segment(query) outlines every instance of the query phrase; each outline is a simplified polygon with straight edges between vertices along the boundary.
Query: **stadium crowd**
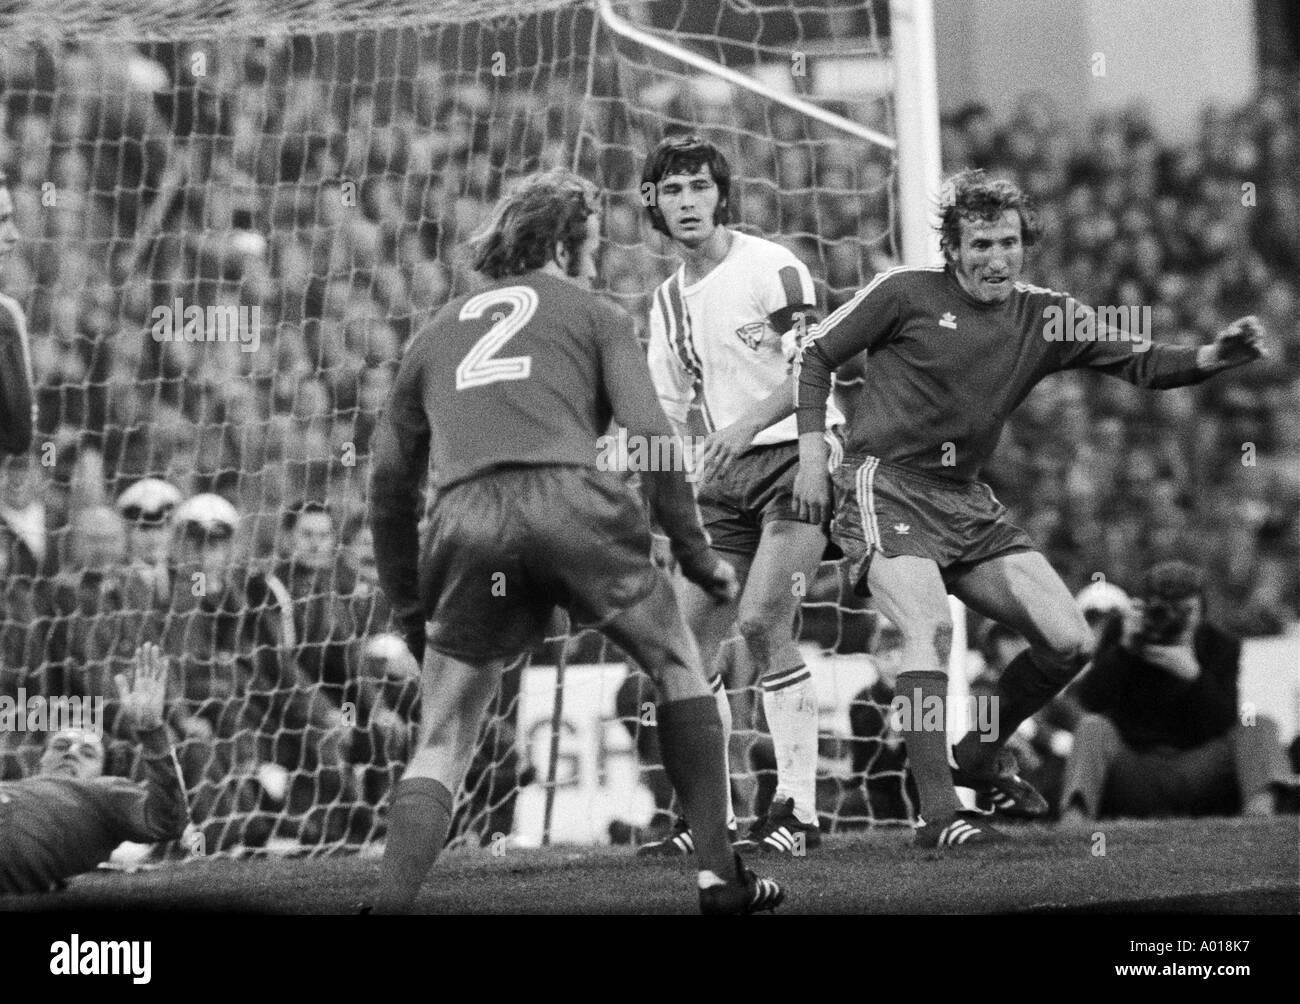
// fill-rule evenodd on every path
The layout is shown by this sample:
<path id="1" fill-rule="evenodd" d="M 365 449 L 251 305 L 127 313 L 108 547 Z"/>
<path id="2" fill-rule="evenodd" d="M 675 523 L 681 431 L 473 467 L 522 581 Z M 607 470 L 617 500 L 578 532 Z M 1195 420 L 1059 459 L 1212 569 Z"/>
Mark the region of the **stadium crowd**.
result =
<path id="1" fill-rule="evenodd" d="M 265 842 L 276 828 L 303 841 L 365 838 L 408 745 L 414 669 L 376 589 L 363 498 L 371 435 L 407 338 L 469 278 L 457 245 L 479 226 L 508 173 L 572 161 L 611 191 L 602 282 L 643 323 L 650 292 L 672 265 L 641 221 L 632 170 L 667 122 L 728 122 L 705 131 L 736 152 L 739 221 L 788 243 L 809 265 L 831 310 L 892 261 L 890 177 L 883 163 L 787 112 L 737 94 L 717 119 L 683 88 L 624 105 L 610 60 L 597 63 L 591 101 L 572 100 L 586 75 L 473 80 L 412 57 L 394 79 L 334 38 L 213 45 L 202 74 L 192 73 L 197 46 L 1 50 L 0 151 L 24 240 L 2 284 L 27 310 L 40 411 L 32 454 L 5 462 L 0 488 L 0 693 L 112 694 L 113 667 L 144 641 L 158 640 L 174 661 L 172 724 L 198 823 L 218 846 Z M 1081 131 L 1036 95 L 1004 122 L 975 106 L 944 119 L 945 167 L 982 166 L 1019 182 L 1039 201 L 1048 237 L 1029 263 L 1033 279 L 1096 304 L 1150 305 L 1155 339 L 1200 343 L 1241 312 L 1257 312 L 1275 340 L 1274 358 L 1192 391 L 1148 396 L 1121 382 L 1069 375 L 1048 380 L 1015 415 L 988 479 L 1074 589 L 1101 576 L 1127 586 L 1163 557 L 1202 555 L 1215 621 L 1236 634 L 1271 634 L 1297 618 L 1300 419 L 1300 100 L 1293 82 L 1271 81 L 1246 108 L 1208 109 L 1193 141 L 1172 144 L 1140 107 L 1096 117 Z M 255 307 L 261 346 L 154 338 L 154 307 L 175 303 Z M 40 744 L 0 735 L 0 777 L 31 771 Z M 126 743 L 110 751 L 111 771 L 136 770 Z"/>

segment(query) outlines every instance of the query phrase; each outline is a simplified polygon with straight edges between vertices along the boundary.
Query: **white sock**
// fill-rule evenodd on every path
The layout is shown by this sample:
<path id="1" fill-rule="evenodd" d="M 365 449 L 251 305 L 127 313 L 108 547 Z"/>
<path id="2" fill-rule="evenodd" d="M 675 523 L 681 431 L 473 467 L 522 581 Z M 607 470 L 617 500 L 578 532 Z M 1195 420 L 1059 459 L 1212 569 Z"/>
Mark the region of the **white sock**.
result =
<path id="1" fill-rule="evenodd" d="M 714 696 L 722 726 L 722 732 L 724 756 L 724 765 L 727 778 L 727 828 L 734 829 L 737 825 L 731 790 L 729 764 L 729 746 L 733 724 L 731 708 L 722 677 L 719 673 L 707 681 Z"/>
<path id="2" fill-rule="evenodd" d="M 817 825 L 816 783 L 818 716 L 815 686 L 807 666 L 801 665 L 792 669 L 769 675 L 762 680 L 763 707 L 772 737 L 777 766 L 777 788 L 773 804 L 777 805 L 793 797 L 795 815 L 801 823 Z"/>

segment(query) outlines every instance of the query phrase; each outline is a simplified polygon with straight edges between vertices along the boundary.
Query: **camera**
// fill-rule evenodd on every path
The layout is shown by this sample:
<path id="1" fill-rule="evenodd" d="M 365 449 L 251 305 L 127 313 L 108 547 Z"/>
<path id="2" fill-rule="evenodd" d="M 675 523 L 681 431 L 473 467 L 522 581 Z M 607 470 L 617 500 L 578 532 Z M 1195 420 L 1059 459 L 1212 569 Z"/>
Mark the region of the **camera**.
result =
<path id="1" fill-rule="evenodd" d="M 1139 639 L 1142 644 L 1157 645 L 1169 645 L 1177 643 L 1183 636 L 1193 612 L 1186 601 L 1161 598 L 1153 598 L 1148 600 L 1145 606 Z"/>
<path id="2" fill-rule="evenodd" d="M 1147 645 L 1172 645 L 1182 640 L 1190 623 L 1201 606 L 1204 589 L 1204 578 L 1200 570 L 1184 562 L 1174 560 L 1161 563 L 1150 569 L 1144 579 L 1140 593 L 1143 599 L 1143 612 L 1137 642 Z"/>

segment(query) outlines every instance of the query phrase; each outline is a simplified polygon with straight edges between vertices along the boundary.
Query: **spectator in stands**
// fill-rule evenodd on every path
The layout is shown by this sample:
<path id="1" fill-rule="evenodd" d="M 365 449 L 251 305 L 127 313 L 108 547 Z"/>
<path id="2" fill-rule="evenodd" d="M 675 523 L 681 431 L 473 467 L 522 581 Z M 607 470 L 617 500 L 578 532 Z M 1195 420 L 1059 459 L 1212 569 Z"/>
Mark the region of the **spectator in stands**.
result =
<path id="1" fill-rule="evenodd" d="M 73 517 L 68 538 L 67 559 L 53 581 L 53 620 L 43 667 L 41 691 L 46 694 L 105 699 L 105 733 L 110 773 L 129 775 L 133 768 L 134 737 L 118 727 L 115 676 L 128 670 L 136 648 L 157 629 L 151 617 L 134 617 L 124 609 L 123 572 L 125 534 L 121 518 L 112 508 L 97 506 L 82 510 Z"/>
<path id="2" fill-rule="evenodd" d="M 391 605 L 379 587 L 372 532 L 363 513 L 357 513 L 345 522 L 342 536 L 344 548 L 343 561 L 354 578 L 355 585 L 354 600 L 357 622 L 363 635 L 369 636 L 394 630 Z"/>
<path id="3" fill-rule="evenodd" d="M 113 509 L 106 506 L 93 506 L 79 511 L 73 520 L 69 542 L 69 555 L 63 571 L 75 573 L 96 573 L 102 576 L 117 572 L 124 564 L 126 553 L 126 531 L 121 516 Z"/>
<path id="4" fill-rule="evenodd" d="M 378 576 L 374 553 L 373 534 L 363 513 L 357 513 L 345 522 L 342 534 L 344 550 L 344 559 L 361 584 L 377 586 Z"/>
<path id="5" fill-rule="evenodd" d="M 1075 825 L 1107 815 L 1144 817 L 1272 812 L 1272 779 L 1283 774 L 1275 726 L 1238 720 L 1238 684 L 1241 642 L 1205 619 L 1205 579 L 1200 569 L 1172 560 L 1150 568 L 1117 637 L 1104 638 L 1091 668 L 1078 684 L 1078 697 L 1086 713 L 1078 724 L 1064 782 L 1062 820 Z"/>
<path id="6" fill-rule="evenodd" d="M 327 503 L 309 500 L 297 503 L 284 510 L 281 521 L 281 531 L 286 543 L 287 555 L 275 568 L 275 574 L 288 588 L 292 603 L 298 666 L 307 677 L 322 686 L 324 694 L 337 706 L 342 704 L 350 681 L 355 675 L 349 664 L 357 658 L 353 648 L 359 641 L 360 632 L 347 599 L 356 593 L 355 574 L 340 558 L 333 515 Z"/>
<path id="7" fill-rule="evenodd" d="M 171 594 L 169 559 L 172 514 L 182 500 L 181 492 L 168 482 L 155 478 L 144 478 L 125 490 L 116 500 L 116 508 L 126 526 L 126 554 L 125 587 L 127 604 L 137 609 L 147 609 L 166 604 Z"/>
<path id="8" fill-rule="evenodd" d="M 279 808 L 287 797 L 290 771 L 300 769 L 302 748 L 313 749 L 320 763 L 336 772 L 342 770 L 347 732 L 340 714 L 297 669 L 293 655 L 294 628 L 287 589 L 277 580 L 238 566 L 233 559 L 238 515 L 229 502 L 217 495 L 203 494 L 186 499 L 174 513 L 173 586 L 161 644 L 171 659 L 176 679 L 168 718 L 180 738 L 179 752 L 196 824 L 203 829 L 208 848 L 264 843 L 271 833 L 270 819 L 254 810 Z"/>
<path id="9" fill-rule="evenodd" d="M 283 772 L 272 769 L 274 732 L 268 729 L 267 705 L 279 679 L 278 666 L 269 665 L 277 656 L 283 625 L 277 624 L 264 596 L 256 615 L 227 579 L 238 516 L 228 502 L 215 496 L 197 495 L 181 504 L 174 515 L 166 625 L 160 642 L 171 663 L 172 682 L 169 687 L 168 720 L 177 738 L 177 754 L 191 802 L 192 815 L 210 850 L 223 849 L 236 845 L 261 846 L 271 836 L 271 820 L 255 817 L 261 788 L 267 789 L 268 803 L 283 799 Z"/>
<path id="10" fill-rule="evenodd" d="M 369 730 L 371 708 L 363 703 L 357 685 L 362 637 L 354 598 L 358 590 L 355 575 L 339 555 L 333 515 L 327 503 L 307 499 L 288 508 L 282 513 L 281 530 L 287 545 L 287 557 L 276 566 L 275 575 L 288 589 L 294 636 L 293 654 L 299 675 L 315 687 L 320 702 L 343 720 L 345 709 L 349 709 L 345 726 Z M 304 826 L 328 839 L 340 839 L 347 803 L 356 800 L 351 770 L 336 770 L 316 762 L 310 746 L 299 750 L 302 769 L 295 771 L 289 811 L 295 816 L 311 814 Z"/>
<path id="11" fill-rule="evenodd" d="M 61 568 L 69 563 L 75 524 L 80 514 L 88 509 L 105 505 L 108 501 L 104 490 L 105 476 L 102 454 L 84 431 L 65 425 L 57 429 L 42 446 L 41 464 L 43 473 L 41 493 L 41 503 L 45 513 L 48 535 L 55 548 L 54 558 Z"/>

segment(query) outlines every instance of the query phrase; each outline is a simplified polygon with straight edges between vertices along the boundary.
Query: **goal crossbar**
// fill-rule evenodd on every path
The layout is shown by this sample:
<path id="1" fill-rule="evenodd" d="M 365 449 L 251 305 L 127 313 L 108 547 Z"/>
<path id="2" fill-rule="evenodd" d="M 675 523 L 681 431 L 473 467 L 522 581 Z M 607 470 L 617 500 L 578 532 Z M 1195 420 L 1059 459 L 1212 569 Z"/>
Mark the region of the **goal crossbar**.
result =
<path id="1" fill-rule="evenodd" d="M 596 0 L 596 7 L 602 22 L 614 33 L 697 69 L 726 81 L 844 132 L 891 151 L 899 146 L 895 138 L 820 107 L 796 95 L 782 92 L 746 75 L 636 26 L 614 12 L 611 0 Z"/>

